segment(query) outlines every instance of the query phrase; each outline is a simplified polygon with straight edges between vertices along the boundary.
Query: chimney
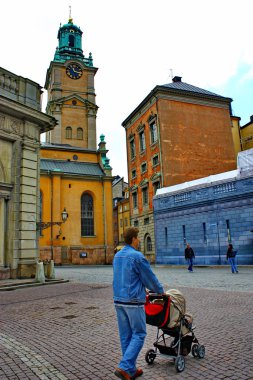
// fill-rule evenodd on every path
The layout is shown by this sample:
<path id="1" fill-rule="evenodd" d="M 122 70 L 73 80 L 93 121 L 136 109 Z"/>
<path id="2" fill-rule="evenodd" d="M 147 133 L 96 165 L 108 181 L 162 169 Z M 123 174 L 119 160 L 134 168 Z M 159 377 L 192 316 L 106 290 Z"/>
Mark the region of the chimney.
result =
<path id="1" fill-rule="evenodd" d="M 182 77 L 176 76 L 171 80 L 174 82 L 181 82 Z"/>
<path id="2" fill-rule="evenodd" d="M 253 115 L 250 116 L 250 121 L 253 122 Z"/>

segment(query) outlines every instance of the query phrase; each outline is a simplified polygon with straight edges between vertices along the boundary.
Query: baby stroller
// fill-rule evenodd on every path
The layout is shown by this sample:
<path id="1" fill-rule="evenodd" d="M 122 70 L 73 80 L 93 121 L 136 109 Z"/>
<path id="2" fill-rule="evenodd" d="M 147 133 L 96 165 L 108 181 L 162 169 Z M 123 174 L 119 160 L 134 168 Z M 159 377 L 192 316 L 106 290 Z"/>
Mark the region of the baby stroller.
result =
<path id="1" fill-rule="evenodd" d="M 195 327 L 192 326 L 193 317 L 185 312 L 185 299 L 181 292 L 175 289 L 167 291 L 165 295 L 160 295 L 149 293 L 146 298 L 145 311 L 147 324 L 148 324 L 158 327 L 156 340 L 154 343 L 154 349 L 150 349 L 146 352 L 145 359 L 148 364 L 152 364 L 158 354 L 169 356 L 174 361 L 177 372 L 182 372 L 185 367 L 185 357 L 191 352 L 193 357 L 204 358 L 205 354 L 205 349 L 204 345 L 200 345 L 193 331 Z"/>

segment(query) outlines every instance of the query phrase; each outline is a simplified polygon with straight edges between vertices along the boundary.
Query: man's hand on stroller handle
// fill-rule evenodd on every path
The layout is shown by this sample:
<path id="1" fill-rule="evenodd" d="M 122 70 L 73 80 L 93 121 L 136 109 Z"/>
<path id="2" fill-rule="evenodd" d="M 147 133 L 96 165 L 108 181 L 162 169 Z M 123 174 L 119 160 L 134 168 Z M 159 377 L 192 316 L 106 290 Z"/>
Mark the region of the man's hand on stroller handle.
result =
<path id="1" fill-rule="evenodd" d="M 157 293 L 147 289 L 146 290 L 147 297 L 148 296 L 154 297 L 154 296 L 158 298 L 164 298 L 166 295 L 166 297 L 169 296 L 165 293 Z"/>

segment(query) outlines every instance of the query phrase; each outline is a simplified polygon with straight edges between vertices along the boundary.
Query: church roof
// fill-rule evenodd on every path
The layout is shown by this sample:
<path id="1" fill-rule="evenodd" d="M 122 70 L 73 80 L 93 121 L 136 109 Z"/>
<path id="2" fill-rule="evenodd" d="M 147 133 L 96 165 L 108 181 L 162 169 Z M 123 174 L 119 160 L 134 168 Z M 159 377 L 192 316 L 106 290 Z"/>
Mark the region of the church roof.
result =
<path id="1" fill-rule="evenodd" d="M 57 172 L 67 174 L 87 176 L 105 176 L 105 174 L 101 167 L 98 163 L 82 162 L 76 162 L 60 160 L 42 159 L 40 161 L 40 170 L 48 172 L 49 171 Z"/>

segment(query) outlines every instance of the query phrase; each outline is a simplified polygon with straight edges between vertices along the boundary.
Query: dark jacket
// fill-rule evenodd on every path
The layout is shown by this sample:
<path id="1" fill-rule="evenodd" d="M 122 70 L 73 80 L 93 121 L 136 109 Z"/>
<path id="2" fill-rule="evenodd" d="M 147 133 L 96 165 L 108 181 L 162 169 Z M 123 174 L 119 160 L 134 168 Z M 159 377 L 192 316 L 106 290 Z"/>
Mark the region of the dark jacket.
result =
<path id="1" fill-rule="evenodd" d="M 194 258 L 195 256 L 193 249 L 191 247 L 189 248 L 185 248 L 185 259 L 187 259 Z"/>
<path id="2" fill-rule="evenodd" d="M 236 255 L 237 253 L 238 252 L 233 249 L 228 249 L 227 251 L 227 255 L 226 256 L 227 260 L 230 258 L 234 258 Z"/>

